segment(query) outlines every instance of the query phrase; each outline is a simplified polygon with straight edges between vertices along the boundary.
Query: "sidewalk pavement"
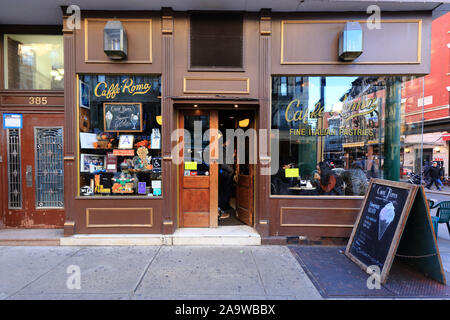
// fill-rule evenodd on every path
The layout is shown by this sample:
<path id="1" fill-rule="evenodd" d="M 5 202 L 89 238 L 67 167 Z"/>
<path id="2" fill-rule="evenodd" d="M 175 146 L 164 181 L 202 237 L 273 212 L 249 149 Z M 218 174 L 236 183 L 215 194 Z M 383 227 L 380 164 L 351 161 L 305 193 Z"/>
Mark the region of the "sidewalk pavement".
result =
<path id="1" fill-rule="evenodd" d="M 0 246 L 0 299 L 49 299 L 93 299 L 110 300 L 114 299 L 177 300 L 278 300 L 322 299 L 320 295 L 286 246 L 218 246 L 214 247 L 172 246 L 110 247 L 64 247 Z M 80 289 L 69 289 L 67 285 L 76 287 L 77 273 L 72 274 L 73 270 L 79 270 Z"/>
<path id="2" fill-rule="evenodd" d="M 124 299 L 167 300 L 292 300 L 322 299 L 321 295 L 308 277 L 287 246 L 58 246 L 41 246 L 46 241 L 53 241 L 61 236 L 60 230 L 4 230 L 0 231 L 0 239 L 13 241 L 8 245 L 0 246 L 0 299 L 43 299 L 47 300 L 56 299 L 99 299 L 103 300 Z M 438 245 L 448 285 L 450 283 L 450 240 L 446 228 L 439 233 Z M 69 289 L 66 283 L 76 284 L 74 270 L 80 270 L 80 289 Z M 17 245 L 19 237 L 23 241 L 34 242 L 34 246 Z"/>
<path id="3" fill-rule="evenodd" d="M 450 196 L 450 186 L 445 186 L 441 188 L 441 191 L 439 191 L 434 185 L 430 188 L 432 189 L 429 189 L 424 186 L 424 189 L 426 193 L 440 194 L 445 195 L 446 195 Z"/>
<path id="4" fill-rule="evenodd" d="M 84 247 L 62 246 L 0 246 L 0 300 L 319 300 L 323 299 L 319 292 L 292 254 L 287 246 L 132 246 Z M 448 286 L 450 282 L 450 240 L 440 239 L 439 246 Z"/>

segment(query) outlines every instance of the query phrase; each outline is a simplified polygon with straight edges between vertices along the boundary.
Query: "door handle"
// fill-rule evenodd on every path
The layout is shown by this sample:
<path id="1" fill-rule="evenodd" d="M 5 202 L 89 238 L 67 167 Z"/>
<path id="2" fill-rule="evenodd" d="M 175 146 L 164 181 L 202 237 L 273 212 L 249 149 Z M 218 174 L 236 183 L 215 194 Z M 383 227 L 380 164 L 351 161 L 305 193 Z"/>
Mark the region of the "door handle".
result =
<path id="1" fill-rule="evenodd" d="M 28 187 L 32 187 L 32 167 L 31 165 L 27 165 L 26 168 L 26 186 Z"/>

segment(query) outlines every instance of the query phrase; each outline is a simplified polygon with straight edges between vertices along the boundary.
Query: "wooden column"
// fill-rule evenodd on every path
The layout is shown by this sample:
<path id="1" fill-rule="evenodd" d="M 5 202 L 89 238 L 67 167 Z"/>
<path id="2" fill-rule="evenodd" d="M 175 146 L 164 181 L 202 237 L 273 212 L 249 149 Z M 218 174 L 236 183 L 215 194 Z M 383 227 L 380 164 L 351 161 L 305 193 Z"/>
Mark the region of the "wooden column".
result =
<path id="1" fill-rule="evenodd" d="M 77 176 L 79 173 L 76 166 L 75 155 L 76 157 L 76 121 L 78 121 L 76 110 L 76 103 L 77 99 L 76 95 L 76 91 L 75 55 L 75 47 L 74 30 L 67 28 L 67 17 L 64 17 L 63 22 L 64 59 L 64 118 L 64 184 L 65 214 L 64 235 L 69 236 L 75 234 L 75 208 L 74 204 L 76 193 Z"/>
<path id="2" fill-rule="evenodd" d="M 162 99 L 161 104 L 163 121 L 162 130 L 163 175 L 165 176 L 163 187 L 163 196 L 166 209 L 162 211 L 162 230 L 163 234 L 169 234 L 173 233 L 176 227 L 177 196 L 177 168 L 173 164 L 171 150 L 172 150 L 171 133 L 175 129 L 176 123 L 174 117 L 173 102 L 171 97 L 173 92 L 173 40 L 174 20 L 172 8 L 163 8 L 162 12 Z"/>
<path id="3" fill-rule="evenodd" d="M 7 183 L 6 156 L 6 137 L 5 130 L 0 130 L 0 157 L 2 157 L 0 164 L 0 174 L 3 178 L 0 188 L 0 229 L 4 228 L 4 213 L 7 207 L 8 199 L 7 195 L 8 195 Z M 3 90 L 5 88 L 4 79 L 4 57 L 3 55 L 4 51 L 3 42 L 4 36 L 0 40 L 0 90 Z M 2 111 L 2 96 L 0 93 L 0 111 Z"/>
<path id="4" fill-rule="evenodd" d="M 271 13 L 270 9 L 262 9 L 260 17 L 260 41 L 259 64 L 259 99 L 260 103 L 259 110 L 259 117 L 258 129 L 271 128 L 270 99 L 271 73 Z M 257 167 L 256 177 L 258 177 L 257 186 L 258 190 L 255 190 L 259 198 L 255 209 L 256 229 L 260 233 L 261 237 L 265 237 L 269 236 L 270 204 L 269 206 L 270 186 L 270 175 L 261 175 L 261 169 L 270 168 L 270 134 L 265 136 L 259 136 L 259 139 L 265 139 L 265 145 L 269 147 L 266 153 L 262 153 L 262 150 L 259 150 L 259 164 Z"/>

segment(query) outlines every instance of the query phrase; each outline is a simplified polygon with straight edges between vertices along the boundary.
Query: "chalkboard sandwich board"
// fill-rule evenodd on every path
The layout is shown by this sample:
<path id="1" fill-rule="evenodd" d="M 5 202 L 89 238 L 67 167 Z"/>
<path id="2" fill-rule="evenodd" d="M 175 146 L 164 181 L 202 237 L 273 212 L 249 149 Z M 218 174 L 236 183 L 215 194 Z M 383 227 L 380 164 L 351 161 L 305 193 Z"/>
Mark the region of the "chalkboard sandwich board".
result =
<path id="1" fill-rule="evenodd" d="M 378 179 L 372 179 L 345 251 L 345 255 L 367 272 L 379 269 L 380 283 L 385 283 L 394 260 L 400 259 L 431 278 L 445 284 L 445 278 L 434 232 L 433 232 L 429 208 L 423 187 L 410 184 Z"/>
<path id="2" fill-rule="evenodd" d="M 103 109 L 104 131 L 107 132 L 143 132 L 142 107 L 142 103 L 107 102 L 109 103 L 103 103 Z"/>

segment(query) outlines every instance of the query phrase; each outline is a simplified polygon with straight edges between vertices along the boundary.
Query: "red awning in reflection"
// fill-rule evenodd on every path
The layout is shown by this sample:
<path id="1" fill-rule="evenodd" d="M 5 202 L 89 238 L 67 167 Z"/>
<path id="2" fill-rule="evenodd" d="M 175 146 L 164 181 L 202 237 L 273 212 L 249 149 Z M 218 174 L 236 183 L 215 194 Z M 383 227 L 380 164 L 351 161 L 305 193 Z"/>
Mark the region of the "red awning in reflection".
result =
<path id="1" fill-rule="evenodd" d="M 443 141 L 450 141 L 450 133 L 443 133 L 442 136 Z"/>

